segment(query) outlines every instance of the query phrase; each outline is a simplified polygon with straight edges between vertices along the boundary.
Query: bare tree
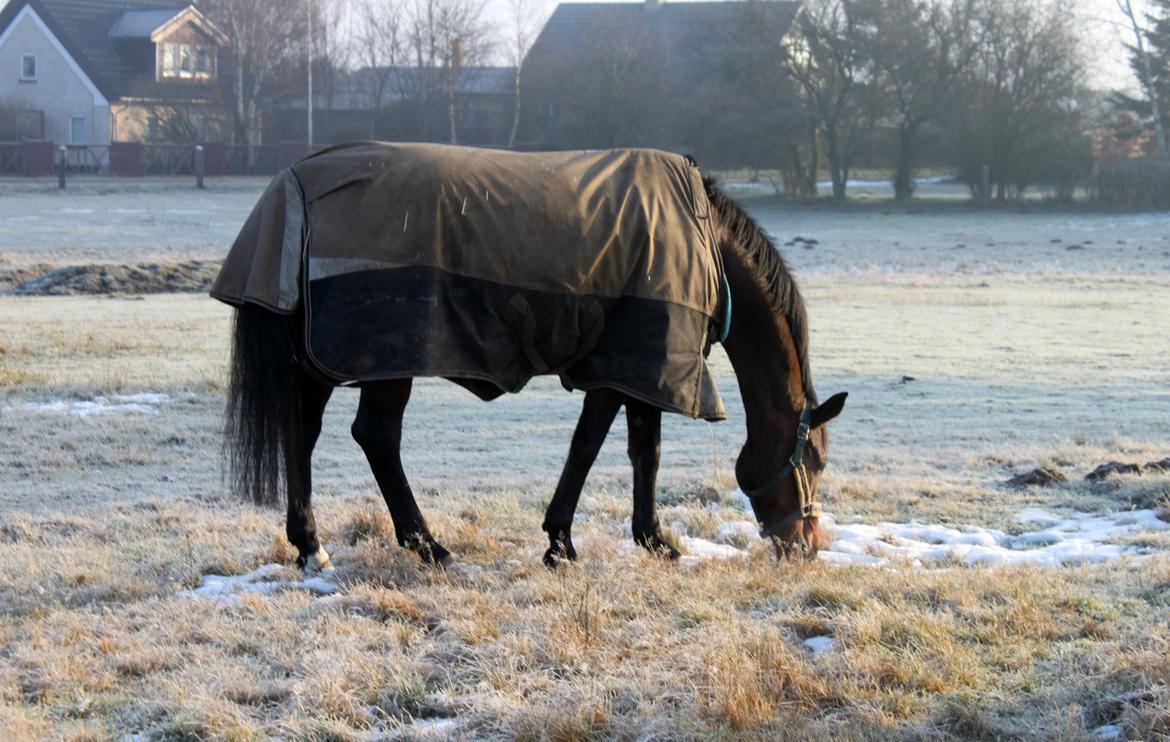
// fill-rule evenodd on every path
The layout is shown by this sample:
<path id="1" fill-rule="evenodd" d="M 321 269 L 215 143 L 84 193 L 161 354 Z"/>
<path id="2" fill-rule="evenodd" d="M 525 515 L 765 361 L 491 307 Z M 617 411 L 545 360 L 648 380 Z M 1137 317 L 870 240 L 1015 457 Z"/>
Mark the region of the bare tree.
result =
<path id="1" fill-rule="evenodd" d="M 260 140 L 261 114 L 280 92 L 280 85 L 290 69 L 303 69 L 305 50 L 302 31 L 305 27 L 307 8 L 302 2 L 284 3 L 258 2 L 254 0 L 204 0 L 199 6 L 230 39 L 230 61 L 225 67 L 230 75 L 232 125 L 234 140 L 238 143 L 258 144 Z"/>
<path id="2" fill-rule="evenodd" d="M 907 199 L 913 194 L 915 160 L 919 134 L 923 126 L 935 119 L 946 110 L 955 83 L 962 71 L 966 69 L 979 48 L 980 40 L 974 20 L 975 0 L 872 0 L 863 7 L 867 26 L 868 58 L 872 62 L 875 81 L 891 104 L 896 130 L 893 185 L 896 199 Z"/>
<path id="3" fill-rule="evenodd" d="M 830 170 L 834 199 L 844 199 L 852 162 L 871 132 L 878 117 L 883 100 L 872 84 L 857 0 L 813 0 L 798 16 L 799 34 L 790 38 L 786 45 L 788 73 L 801 89 L 804 100 L 815 118 Z"/>
<path id="4" fill-rule="evenodd" d="M 1168 158 L 1168 154 L 1166 137 L 1161 116 L 1161 107 L 1151 59 L 1146 47 L 1146 31 L 1141 27 L 1136 13 L 1130 0 L 1115 0 L 1118 7 L 1130 25 L 1134 38 L 1133 53 L 1136 62 L 1135 67 L 1144 92 L 1149 101 L 1155 132 L 1155 139 L 1159 158 Z"/>
<path id="5" fill-rule="evenodd" d="M 424 112 L 429 113 L 436 92 L 444 98 L 447 116 L 448 142 L 458 143 L 456 93 L 459 82 L 466 79 L 466 73 L 461 71 L 481 63 L 491 52 L 490 30 L 485 19 L 486 9 L 485 0 L 416 0 L 407 20 L 407 39 L 417 63 Z"/>
<path id="6" fill-rule="evenodd" d="M 1084 82 L 1083 44 L 1077 33 L 1070 0 L 1043 3 L 1038 0 L 982 0 L 976 12 L 982 43 L 958 83 L 951 101 L 956 149 L 959 155 L 960 174 L 977 198 L 986 199 L 992 195 L 983 191 L 982 167 L 989 167 L 996 200 L 1005 201 L 1010 194 L 1018 195 L 1056 162 L 1076 160 L 1087 145 L 1078 98 Z"/>
<path id="7" fill-rule="evenodd" d="M 370 112 L 369 135 L 372 139 L 377 136 L 378 120 L 387 88 L 396 72 L 396 68 L 401 65 L 405 54 L 406 18 L 404 5 L 394 0 L 362 0 L 356 7 L 355 53 L 361 64 L 365 66 L 368 77 Z"/>
<path id="8" fill-rule="evenodd" d="M 514 115 L 507 146 L 514 147 L 521 119 L 522 101 L 522 67 L 526 56 L 539 30 L 540 23 L 544 15 L 544 0 L 509 0 L 508 4 L 510 28 L 510 37 L 508 41 L 508 61 L 513 66 L 514 96 Z"/>

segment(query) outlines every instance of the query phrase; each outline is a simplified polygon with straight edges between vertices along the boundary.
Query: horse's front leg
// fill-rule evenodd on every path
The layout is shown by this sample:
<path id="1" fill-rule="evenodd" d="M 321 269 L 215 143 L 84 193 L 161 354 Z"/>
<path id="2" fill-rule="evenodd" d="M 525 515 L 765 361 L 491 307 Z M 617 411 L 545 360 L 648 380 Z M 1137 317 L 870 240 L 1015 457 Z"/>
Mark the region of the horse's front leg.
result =
<path id="1" fill-rule="evenodd" d="M 602 389 L 587 392 L 566 462 L 552 500 L 547 510 L 542 529 L 548 533 L 550 545 L 542 559 L 548 567 L 555 567 L 559 559 L 576 560 L 576 553 L 571 540 L 571 529 L 573 518 L 586 477 L 599 452 L 614 419 L 624 400 L 623 395 L 611 390 Z"/>
<path id="2" fill-rule="evenodd" d="M 633 399 L 626 401 L 626 410 L 628 426 L 628 452 L 633 468 L 633 508 L 632 531 L 634 540 L 653 554 L 676 560 L 681 553 L 664 538 L 656 513 L 656 482 L 661 450 L 661 409 Z"/>
<path id="3" fill-rule="evenodd" d="M 299 392 L 292 431 L 284 451 L 287 482 L 287 508 L 286 534 L 288 539 L 298 550 L 297 565 L 306 571 L 316 571 L 331 567 L 329 555 L 319 544 L 311 501 L 311 456 L 321 431 L 323 414 L 333 388 L 312 379 L 302 372 L 297 371 Z"/>
<path id="4" fill-rule="evenodd" d="M 357 414 L 351 430 L 353 436 L 364 451 L 390 512 L 399 545 L 417 552 L 423 562 L 444 565 L 451 561 L 450 553 L 433 538 L 420 511 L 402 467 L 400 451 L 403 414 L 411 393 L 412 379 L 363 384 Z"/>

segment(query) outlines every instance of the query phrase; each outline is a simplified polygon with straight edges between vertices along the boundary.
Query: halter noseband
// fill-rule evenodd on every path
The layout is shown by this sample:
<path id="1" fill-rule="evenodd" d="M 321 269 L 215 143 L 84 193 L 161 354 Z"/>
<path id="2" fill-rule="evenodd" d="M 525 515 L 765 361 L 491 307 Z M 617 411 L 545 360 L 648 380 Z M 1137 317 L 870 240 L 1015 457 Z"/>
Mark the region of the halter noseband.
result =
<path id="1" fill-rule="evenodd" d="M 803 463 L 803 455 L 811 433 L 809 425 L 813 405 L 807 400 L 798 425 L 794 450 L 786 466 L 782 469 L 766 483 L 750 490 L 745 490 L 745 494 L 750 498 L 756 498 L 778 485 L 789 476 L 794 477 L 799 500 L 799 508 L 774 526 L 761 526 L 761 537 L 778 536 L 797 521 L 810 517 L 820 517 L 822 513 L 820 506 L 814 500 L 807 469 Z"/>

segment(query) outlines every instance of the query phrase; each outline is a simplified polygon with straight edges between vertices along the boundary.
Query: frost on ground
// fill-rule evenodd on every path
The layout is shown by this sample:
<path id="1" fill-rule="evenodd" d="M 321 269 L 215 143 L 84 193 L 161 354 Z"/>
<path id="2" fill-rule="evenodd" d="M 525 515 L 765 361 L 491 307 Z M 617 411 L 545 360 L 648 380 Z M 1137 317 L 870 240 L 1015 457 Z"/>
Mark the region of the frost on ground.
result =
<path id="1" fill-rule="evenodd" d="M 98 415 L 130 415 L 141 414 L 152 415 L 157 414 L 157 407 L 170 400 L 169 395 L 160 393 L 138 393 L 140 394 L 99 396 L 86 400 L 55 400 L 40 403 L 26 402 L 16 406 L 9 405 L 4 409 L 10 413 L 17 410 L 37 414 L 66 414 L 78 417 L 86 417 Z"/>
<path id="2" fill-rule="evenodd" d="M 183 597 L 213 599 L 218 601 L 231 603 L 238 602 L 243 595 L 247 594 L 269 596 L 292 590 L 302 590 L 323 595 L 329 595 L 337 592 L 337 587 L 328 571 L 319 576 L 289 577 L 296 572 L 285 565 L 270 563 L 242 575 L 230 576 L 209 574 L 203 576 L 199 587 L 180 593 Z"/>

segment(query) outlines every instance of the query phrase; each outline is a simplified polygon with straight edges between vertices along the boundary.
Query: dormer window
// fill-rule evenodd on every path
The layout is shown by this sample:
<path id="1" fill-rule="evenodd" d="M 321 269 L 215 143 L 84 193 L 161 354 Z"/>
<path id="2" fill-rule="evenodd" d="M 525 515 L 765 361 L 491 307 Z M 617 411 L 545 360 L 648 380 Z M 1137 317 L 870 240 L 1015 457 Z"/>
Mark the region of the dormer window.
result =
<path id="1" fill-rule="evenodd" d="M 34 54 L 23 54 L 21 60 L 21 69 L 20 80 L 23 82 L 35 82 L 37 79 L 37 56 Z"/>
<path id="2" fill-rule="evenodd" d="M 211 50 L 205 46 L 196 46 L 185 44 L 164 43 L 162 51 L 163 63 L 161 77 L 166 78 L 193 79 L 208 79 L 211 75 Z"/>

